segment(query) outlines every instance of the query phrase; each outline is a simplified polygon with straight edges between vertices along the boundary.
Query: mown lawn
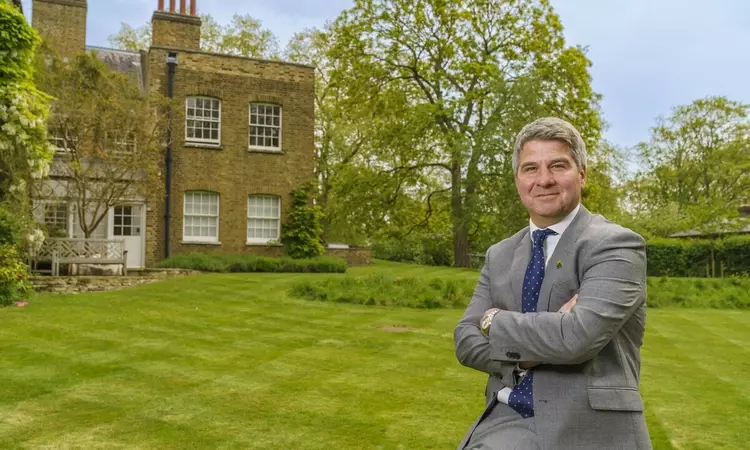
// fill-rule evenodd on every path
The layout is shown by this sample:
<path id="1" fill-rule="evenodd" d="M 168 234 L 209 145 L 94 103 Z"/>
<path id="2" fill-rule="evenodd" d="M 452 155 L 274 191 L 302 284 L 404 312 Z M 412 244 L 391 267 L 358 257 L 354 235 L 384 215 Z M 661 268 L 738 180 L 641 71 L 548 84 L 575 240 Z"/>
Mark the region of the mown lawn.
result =
<path id="1" fill-rule="evenodd" d="M 483 375 L 460 366 L 452 353 L 452 332 L 461 310 L 420 310 L 323 303 L 291 299 L 286 294 L 289 282 L 307 277 L 342 276 L 303 274 L 207 274 L 114 292 L 68 296 L 38 295 L 28 307 L 0 309 L 0 448 L 141 448 L 145 449 L 226 448 L 309 449 L 451 449 L 482 408 Z M 647 418 L 656 449 L 747 449 L 750 402 L 750 312 L 682 309 L 650 309 L 643 359 L 642 388 L 647 404 Z M 375 267 L 351 269 L 348 275 L 362 275 L 380 270 L 411 276 L 477 279 L 477 271 L 425 267 L 379 262 Z"/>

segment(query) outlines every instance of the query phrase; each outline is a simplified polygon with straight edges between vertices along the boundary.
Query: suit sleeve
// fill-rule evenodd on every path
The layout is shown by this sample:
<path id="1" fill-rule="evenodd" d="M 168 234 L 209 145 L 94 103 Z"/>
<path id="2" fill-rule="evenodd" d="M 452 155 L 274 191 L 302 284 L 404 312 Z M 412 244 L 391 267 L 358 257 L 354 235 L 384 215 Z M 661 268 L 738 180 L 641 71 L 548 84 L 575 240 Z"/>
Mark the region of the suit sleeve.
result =
<path id="1" fill-rule="evenodd" d="M 479 279 L 470 303 L 464 313 L 454 331 L 454 342 L 457 359 L 463 365 L 498 377 L 505 386 L 514 386 L 513 372 L 515 367 L 515 363 L 494 360 L 490 358 L 491 351 L 489 339 L 481 333 L 479 322 L 486 310 L 493 308 L 489 293 L 490 277 L 490 250 L 486 254 L 484 267 L 481 271 Z"/>
<path id="2" fill-rule="evenodd" d="M 524 314 L 510 311 L 501 311 L 495 315 L 490 330 L 491 358 L 500 361 L 536 361 L 549 364 L 577 364 L 590 360 L 601 351 L 645 300 L 646 262 L 646 247 L 642 237 L 629 231 L 623 231 L 605 236 L 585 258 L 586 265 L 580 286 L 577 303 L 569 313 L 541 312 Z"/>

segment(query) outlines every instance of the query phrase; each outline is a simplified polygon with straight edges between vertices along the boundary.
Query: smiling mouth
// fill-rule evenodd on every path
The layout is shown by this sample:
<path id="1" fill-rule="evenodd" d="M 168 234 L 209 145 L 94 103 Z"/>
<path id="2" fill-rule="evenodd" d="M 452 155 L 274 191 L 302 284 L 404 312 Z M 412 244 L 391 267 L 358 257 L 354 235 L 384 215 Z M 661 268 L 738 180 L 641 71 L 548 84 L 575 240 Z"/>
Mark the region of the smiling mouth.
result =
<path id="1" fill-rule="evenodd" d="M 543 198 L 552 197 L 558 195 L 558 193 L 552 193 L 550 194 L 542 194 L 535 196 L 539 198 Z"/>

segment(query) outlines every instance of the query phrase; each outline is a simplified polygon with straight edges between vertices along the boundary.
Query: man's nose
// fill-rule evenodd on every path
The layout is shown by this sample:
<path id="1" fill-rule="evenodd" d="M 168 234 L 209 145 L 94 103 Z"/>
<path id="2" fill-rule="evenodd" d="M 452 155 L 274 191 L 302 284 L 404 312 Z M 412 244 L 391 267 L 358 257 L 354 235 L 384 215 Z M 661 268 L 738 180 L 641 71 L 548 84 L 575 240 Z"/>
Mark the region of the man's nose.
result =
<path id="1" fill-rule="evenodd" d="M 555 180 L 552 171 L 546 168 L 544 168 L 539 171 L 537 180 L 537 184 L 543 187 L 547 187 L 555 184 Z"/>

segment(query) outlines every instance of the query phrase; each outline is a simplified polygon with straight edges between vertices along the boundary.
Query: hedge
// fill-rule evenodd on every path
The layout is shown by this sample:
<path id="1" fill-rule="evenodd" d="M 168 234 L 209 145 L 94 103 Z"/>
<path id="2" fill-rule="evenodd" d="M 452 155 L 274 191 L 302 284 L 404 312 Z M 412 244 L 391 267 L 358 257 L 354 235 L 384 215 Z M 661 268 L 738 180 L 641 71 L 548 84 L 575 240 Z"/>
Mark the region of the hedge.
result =
<path id="1" fill-rule="evenodd" d="M 378 273 L 363 277 L 339 276 L 302 279 L 293 283 L 288 293 L 292 296 L 314 301 L 358 304 L 372 306 L 406 307 L 431 309 L 436 308 L 465 308 L 472 296 L 476 282 L 471 280 L 453 280 L 399 277 L 389 274 Z M 739 309 L 750 310 L 750 298 L 747 294 L 750 289 L 750 278 L 734 276 L 723 279 L 648 277 L 646 307 L 653 308 L 677 307 L 690 308 Z"/>
<path id="2" fill-rule="evenodd" d="M 289 295 L 309 300 L 342 303 L 348 303 L 375 306 L 394 306 L 431 309 L 440 308 L 465 308 L 471 299 L 476 283 L 470 280 L 459 280 L 427 279 L 408 277 L 397 277 L 389 274 L 377 273 L 366 277 L 342 277 L 311 280 L 307 279 L 295 282 L 289 290 Z"/>
<path id="3" fill-rule="evenodd" d="M 653 239 L 647 243 L 648 261 L 648 276 L 686 277 L 729 276 L 735 274 L 741 275 L 750 273 L 750 236 L 734 236 L 713 241 L 705 240 Z M 713 249 L 715 269 L 712 270 L 712 247 Z"/>
<path id="4" fill-rule="evenodd" d="M 192 253 L 172 256 L 158 263 L 156 267 L 167 268 L 180 268 L 211 272 L 297 272 L 320 273 L 345 273 L 348 267 L 346 261 L 340 258 L 326 256 L 308 259 L 294 259 L 286 257 L 277 258 L 252 255 L 235 255 L 212 253 Z"/>

